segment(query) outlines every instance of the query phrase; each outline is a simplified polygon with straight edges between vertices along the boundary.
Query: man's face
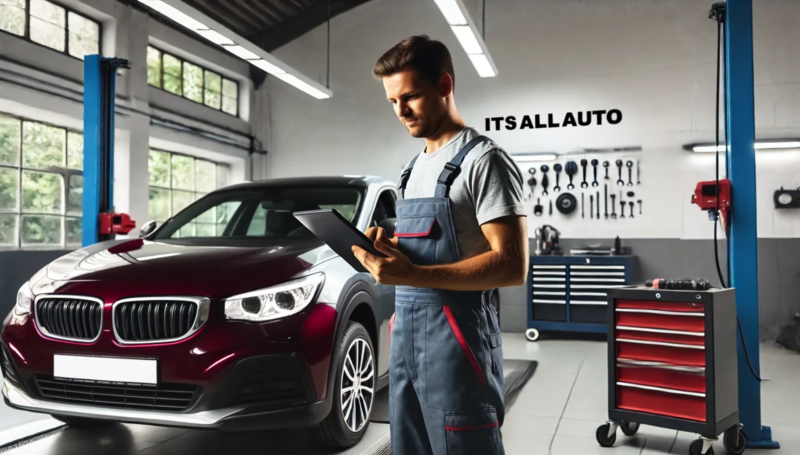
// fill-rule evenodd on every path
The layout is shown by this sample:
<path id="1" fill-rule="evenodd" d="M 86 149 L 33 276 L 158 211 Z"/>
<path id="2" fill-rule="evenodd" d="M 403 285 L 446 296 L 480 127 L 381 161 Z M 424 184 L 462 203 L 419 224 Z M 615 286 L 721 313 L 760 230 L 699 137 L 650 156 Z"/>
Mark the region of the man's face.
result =
<path id="1" fill-rule="evenodd" d="M 446 110 L 444 97 L 448 95 L 450 91 L 449 87 L 438 87 L 419 77 L 414 69 L 408 69 L 383 78 L 383 82 L 388 100 L 392 105 L 398 117 L 413 137 L 423 138 L 432 136 L 441 126 Z M 442 79 L 449 81 L 449 76 Z"/>

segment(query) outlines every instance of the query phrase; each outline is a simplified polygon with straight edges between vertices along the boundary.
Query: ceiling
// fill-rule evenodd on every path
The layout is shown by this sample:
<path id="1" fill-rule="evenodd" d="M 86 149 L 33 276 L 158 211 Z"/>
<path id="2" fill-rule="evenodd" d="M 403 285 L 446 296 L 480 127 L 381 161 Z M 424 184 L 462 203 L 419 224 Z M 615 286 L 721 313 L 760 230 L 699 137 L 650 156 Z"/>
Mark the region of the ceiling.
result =
<path id="1" fill-rule="evenodd" d="M 182 0 L 188 4 L 269 52 L 295 39 L 316 27 L 323 24 L 328 20 L 329 9 L 332 18 L 370 0 Z"/>

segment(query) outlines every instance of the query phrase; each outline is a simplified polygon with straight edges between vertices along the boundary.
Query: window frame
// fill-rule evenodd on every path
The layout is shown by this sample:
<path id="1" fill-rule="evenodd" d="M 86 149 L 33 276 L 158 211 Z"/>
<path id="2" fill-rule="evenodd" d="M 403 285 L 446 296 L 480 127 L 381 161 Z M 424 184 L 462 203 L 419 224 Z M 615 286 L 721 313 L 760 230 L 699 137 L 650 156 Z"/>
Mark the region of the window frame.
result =
<path id="1" fill-rule="evenodd" d="M 159 70 L 159 86 L 151 85 L 148 79 L 148 86 L 162 91 L 208 108 L 236 118 L 240 118 L 239 111 L 239 106 L 241 91 L 241 86 L 240 81 L 226 76 L 219 72 L 205 66 L 166 51 L 159 47 L 148 43 L 148 47 L 155 49 L 159 52 L 158 66 Z M 180 72 L 181 94 L 178 95 L 169 91 L 164 88 L 164 70 L 163 61 L 165 53 L 180 61 L 181 74 Z M 199 102 L 187 97 L 184 82 L 184 63 L 188 63 L 202 69 L 202 78 L 201 82 L 202 92 L 202 98 Z M 219 94 L 220 100 L 220 108 L 218 109 L 205 103 L 206 91 L 205 83 L 206 77 L 206 72 L 214 73 L 220 77 L 220 90 Z M 223 87 L 225 79 L 236 84 L 236 110 L 235 114 L 228 113 L 222 109 Z"/>
<path id="2" fill-rule="evenodd" d="M 9 215 L 17 217 L 17 223 L 15 229 L 15 243 L 11 245 L 0 245 L 0 251 L 17 250 L 66 250 L 73 249 L 77 244 L 68 242 L 67 220 L 72 219 L 82 220 L 83 214 L 79 216 L 69 213 L 69 181 L 74 176 L 83 176 L 85 171 L 69 167 L 69 133 L 75 133 L 83 136 L 83 132 L 75 129 L 16 115 L 0 112 L 0 116 L 7 118 L 15 119 L 20 122 L 20 134 L 19 138 L 17 164 L 13 165 L 0 162 L 0 169 L 11 169 L 17 171 L 17 183 L 16 194 L 17 206 L 15 211 L 0 211 L 0 215 Z M 35 123 L 64 131 L 64 144 L 63 155 L 64 163 L 59 171 L 49 168 L 30 167 L 24 165 L 24 122 Z M 62 178 L 61 197 L 62 204 L 58 213 L 53 213 L 25 211 L 23 207 L 23 175 L 24 171 L 36 172 L 57 175 Z M 60 242 L 56 244 L 24 244 L 22 233 L 22 216 L 40 216 L 57 217 L 61 220 L 60 235 Z"/>
<path id="3" fill-rule="evenodd" d="M 2 29 L 0 29 L 0 34 L 2 34 L 21 39 L 33 44 L 83 62 L 84 59 L 74 56 L 69 53 L 69 14 L 71 13 L 79 16 L 98 25 L 98 54 L 102 55 L 103 33 L 103 26 L 102 22 L 77 11 L 56 1 L 50 0 L 45 0 L 65 10 L 65 18 L 64 31 L 65 47 L 63 51 L 48 46 L 34 41 L 30 37 L 31 11 L 30 6 L 31 0 L 25 0 L 25 22 L 23 35 L 18 35 Z"/>

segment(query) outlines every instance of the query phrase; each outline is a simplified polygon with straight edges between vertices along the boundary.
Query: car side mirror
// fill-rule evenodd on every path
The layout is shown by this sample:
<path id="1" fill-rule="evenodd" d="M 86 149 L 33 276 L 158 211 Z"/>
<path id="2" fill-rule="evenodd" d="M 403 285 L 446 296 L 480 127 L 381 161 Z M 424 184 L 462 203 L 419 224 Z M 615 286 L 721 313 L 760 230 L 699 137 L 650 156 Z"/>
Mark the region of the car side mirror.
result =
<path id="1" fill-rule="evenodd" d="M 397 221 L 397 218 L 386 218 L 378 225 L 385 230 L 388 237 L 393 237 Z"/>
<path id="2" fill-rule="evenodd" d="M 151 220 L 144 224 L 140 230 L 139 237 L 140 238 L 145 238 L 155 231 L 158 225 L 156 221 Z"/>

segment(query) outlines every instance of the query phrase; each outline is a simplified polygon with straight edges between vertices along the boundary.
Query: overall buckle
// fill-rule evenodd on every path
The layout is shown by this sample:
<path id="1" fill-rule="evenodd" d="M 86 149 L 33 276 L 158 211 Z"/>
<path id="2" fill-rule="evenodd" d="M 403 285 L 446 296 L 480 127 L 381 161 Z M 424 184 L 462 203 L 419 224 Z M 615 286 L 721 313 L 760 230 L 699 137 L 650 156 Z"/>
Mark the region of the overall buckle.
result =
<path id="1" fill-rule="evenodd" d="M 458 174 L 461 167 L 449 162 L 444 165 L 445 169 L 441 173 L 438 179 L 438 183 L 440 183 L 449 186 L 453 181 Z"/>

